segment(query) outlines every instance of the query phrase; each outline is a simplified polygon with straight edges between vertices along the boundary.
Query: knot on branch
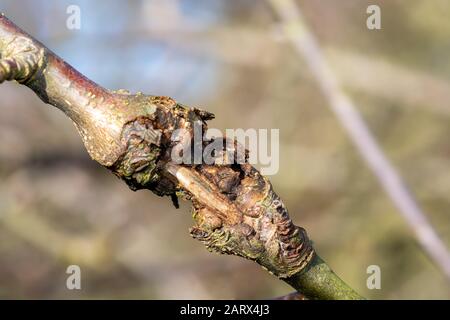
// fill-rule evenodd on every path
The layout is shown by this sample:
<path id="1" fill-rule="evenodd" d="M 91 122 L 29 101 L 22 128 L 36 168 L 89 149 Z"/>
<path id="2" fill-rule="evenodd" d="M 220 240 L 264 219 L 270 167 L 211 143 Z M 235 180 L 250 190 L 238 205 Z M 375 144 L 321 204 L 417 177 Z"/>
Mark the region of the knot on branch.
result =
<path id="1" fill-rule="evenodd" d="M 145 117 L 141 117 L 125 125 L 122 136 L 122 141 L 125 146 L 125 152 L 115 166 L 113 171 L 120 177 L 125 180 L 131 189 L 135 190 L 149 186 L 158 179 L 158 174 L 155 172 L 157 160 L 160 155 L 161 131 L 155 130 L 150 119 Z"/>
<path id="2" fill-rule="evenodd" d="M 141 110 L 148 108 L 152 112 L 143 112 L 123 126 L 121 138 L 122 154 L 110 169 L 133 189 L 149 189 L 160 196 L 169 195 L 176 200 L 179 194 L 193 202 L 193 216 L 196 223 L 190 232 L 193 237 L 203 242 L 209 250 L 227 254 L 237 255 L 257 262 L 266 269 L 280 278 L 287 278 L 302 271 L 308 264 L 314 255 L 312 245 L 304 229 L 293 224 L 283 203 L 274 191 L 270 182 L 248 163 L 246 152 L 242 164 L 228 162 L 229 158 L 238 159 L 238 151 L 244 149 L 237 142 L 224 138 L 201 141 L 203 147 L 212 146 L 218 142 L 225 142 L 225 147 L 214 151 L 212 163 L 207 161 L 195 162 L 195 152 L 191 153 L 191 148 L 195 143 L 195 133 L 200 122 L 200 134 L 202 138 L 207 129 L 206 120 L 211 119 L 213 114 L 193 108 L 189 108 L 179 104 L 170 98 L 145 96 L 141 98 L 130 96 L 130 101 Z M 178 164 L 173 160 L 174 150 L 187 153 L 187 164 Z"/>
<path id="3" fill-rule="evenodd" d="M 229 200 L 233 199 L 233 204 L 242 215 L 241 223 L 231 224 L 226 219 L 220 218 L 220 214 L 204 199 L 194 199 L 193 203 L 194 207 L 193 214 L 196 224 L 190 231 L 192 236 L 204 243 L 208 250 L 220 253 L 240 256 L 255 261 L 270 272 L 280 278 L 287 278 L 302 271 L 308 264 L 315 254 L 312 244 L 303 228 L 294 225 L 282 201 L 274 191 L 269 181 L 265 178 L 254 168 L 248 164 L 229 166 L 199 166 L 196 170 L 217 187 L 216 192 L 226 195 Z"/>
<path id="4" fill-rule="evenodd" d="M 178 140 L 189 139 L 193 133 L 195 121 L 205 125 L 205 121 L 214 117 L 210 113 L 194 108 L 185 107 L 168 97 L 160 96 L 146 96 L 139 94 L 130 96 L 128 105 L 136 110 L 142 110 L 137 117 L 127 123 L 123 127 L 121 136 L 122 152 L 120 156 L 110 169 L 127 183 L 132 190 L 148 189 L 161 196 L 166 195 L 175 196 L 176 191 L 181 191 L 177 185 L 177 181 L 166 173 L 165 164 L 171 161 L 172 149 Z M 183 136 L 177 136 L 177 130 L 183 129 Z"/>
<path id="5" fill-rule="evenodd" d="M 37 46 L 35 44 L 31 39 L 23 36 L 16 36 L 1 49 L 0 70 L 0 83 L 6 80 L 15 80 L 21 83 L 25 83 L 31 80 L 38 70 L 41 70 L 45 62 L 44 49 Z"/>

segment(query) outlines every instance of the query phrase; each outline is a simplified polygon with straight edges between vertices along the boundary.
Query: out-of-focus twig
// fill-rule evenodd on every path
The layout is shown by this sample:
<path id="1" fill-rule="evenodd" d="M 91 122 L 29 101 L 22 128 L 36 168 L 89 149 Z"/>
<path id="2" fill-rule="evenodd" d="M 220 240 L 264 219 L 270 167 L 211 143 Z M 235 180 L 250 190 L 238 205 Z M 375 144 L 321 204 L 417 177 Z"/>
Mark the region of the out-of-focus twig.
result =
<path id="1" fill-rule="evenodd" d="M 419 108 L 423 111 L 445 116 L 450 116 L 450 109 L 448 103 L 450 99 L 450 84 L 448 80 L 428 71 L 393 62 L 389 57 L 378 55 L 376 57 L 328 44 L 323 46 L 324 54 L 343 87 L 395 102 L 394 106 L 400 108 Z M 272 33 L 253 29 L 246 26 L 233 27 L 228 25 L 208 28 L 207 30 L 191 30 L 182 27 L 168 30 L 155 27 L 150 30 L 137 30 L 123 39 L 124 45 L 131 46 L 140 40 L 163 42 L 168 48 L 196 58 L 217 60 L 226 64 L 231 64 L 235 67 L 257 68 L 261 71 L 272 71 L 283 57 L 282 47 L 278 45 L 284 38 L 279 36 L 278 28 Z M 114 44 L 113 36 L 101 33 L 97 34 L 93 33 L 89 37 L 101 37 L 104 42 Z M 56 40 L 64 40 L 64 33 L 51 36 Z M 263 56 L 257 54 L 264 51 Z M 238 42 L 239 46 L 234 45 Z"/>
<path id="2" fill-rule="evenodd" d="M 299 8 L 293 0 L 268 0 L 283 22 L 283 31 L 298 53 L 306 61 L 320 88 L 328 100 L 329 107 L 333 111 L 360 153 L 404 218 L 412 229 L 418 241 L 424 250 L 450 281 L 450 255 L 445 246 L 429 222 L 424 213 L 406 187 L 396 170 L 385 155 L 352 101 L 341 89 L 337 80 L 324 57 L 315 37 L 307 28 Z"/>
<path id="3" fill-rule="evenodd" d="M 333 47 L 325 47 L 325 54 L 337 76 L 344 87 L 395 102 L 396 106 L 407 108 L 420 108 L 425 111 L 430 112 L 443 116 L 450 116 L 450 111 L 449 103 L 450 99 L 450 84 L 447 80 L 422 70 L 408 68 L 391 62 L 383 57 L 374 57 L 355 52 L 343 50 Z"/>

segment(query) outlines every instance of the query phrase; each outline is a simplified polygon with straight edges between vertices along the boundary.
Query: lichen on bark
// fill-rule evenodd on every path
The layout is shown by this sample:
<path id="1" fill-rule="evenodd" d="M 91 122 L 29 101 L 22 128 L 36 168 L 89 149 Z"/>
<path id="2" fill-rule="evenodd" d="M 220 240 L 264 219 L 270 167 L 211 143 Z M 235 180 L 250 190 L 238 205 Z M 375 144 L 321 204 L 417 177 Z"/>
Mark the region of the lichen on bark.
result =
<path id="1" fill-rule="evenodd" d="M 221 253 L 236 255 L 255 261 L 271 273 L 280 278 L 287 278 L 302 271 L 308 264 L 315 254 L 311 242 L 303 228 L 295 226 L 289 216 L 286 208 L 280 198 L 274 191 L 269 181 L 265 178 L 254 168 L 248 164 L 234 166 L 234 172 L 221 177 L 220 171 L 229 171 L 227 167 L 217 167 L 201 166 L 198 171 L 216 171 L 211 177 L 217 187 L 218 192 L 225 192 L 229 199 L 233 199 L 238 211 L 242 213 L 242 222 L 235 224 L 230 224 L 225 221 L 218 221 L 212 208 L 197 201 L 194 202 L 194 212 L 193 217 L 197 224 L 191 230 L 191 235 L 204 243 L 209 250 Z M 231 180 L 224 183 L 223 179 Z"/>

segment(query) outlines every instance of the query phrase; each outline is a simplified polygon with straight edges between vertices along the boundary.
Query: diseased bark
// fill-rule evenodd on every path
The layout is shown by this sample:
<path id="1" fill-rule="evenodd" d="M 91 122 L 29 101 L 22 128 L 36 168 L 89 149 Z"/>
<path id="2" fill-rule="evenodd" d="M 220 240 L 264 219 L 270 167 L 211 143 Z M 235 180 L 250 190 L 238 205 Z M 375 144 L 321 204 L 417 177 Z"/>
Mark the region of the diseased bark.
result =
<path id="1" fill-rule="evenodd" d="M 41 44 L 25 33 L 2 15 L 0 19 L 0 81 L 14 80 L 29 87 L 45 102 L 58 108 L 73 120 L 91 157 L 127 183 L 133 190 L 148 189 L 161 196 L 169 195 L 177 206 L 178 196 L 192 201 L 195 224 L 190 231 L 191 235 L 205 244 L 208 250 L 221 253 L 237 255 L 255 261 L 265 269 L 291 285 L 310 299 L 357 299 L 362 298 L 339 279 L 317 255 L 304 229 L 293 224 L 283 203 L 272 187 L 269 181 L 248 163 L 225 165 L 214 164 L 182 165 L 173 162 L 171 156 L 174 145 L 189 143 L 193 140 L 194 125 L 199 123 L 203 133 L 207 128 L 206 121 L 215 117 L 211 113 L 179 104 L 171 98 L 128 93 L 124 90 L 108 91 L 86 78 Z M 216 157 L 223 160 L 232 153 L 236 152 L 236 145 L 233 141 L 231 150 L 226 148 Z M 202 143 L 204 148 L 215 141 L 211 140 Z M 184 129 L 180 135 L 177 129 Z"/>

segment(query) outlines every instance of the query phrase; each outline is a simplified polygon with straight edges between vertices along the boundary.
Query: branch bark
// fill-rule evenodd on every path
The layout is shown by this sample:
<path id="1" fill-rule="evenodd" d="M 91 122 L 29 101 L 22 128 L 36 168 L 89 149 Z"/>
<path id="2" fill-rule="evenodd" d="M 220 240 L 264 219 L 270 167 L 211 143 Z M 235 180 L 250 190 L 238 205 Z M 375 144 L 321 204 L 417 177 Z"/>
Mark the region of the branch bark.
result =
<path id="1" fill-rule="evenodd" d="M 171 98 L 130 93 L 124 90 L 110 91 L 89 80 L 37 41 L 16 26 L 2 14 L 0 18 L 0 81 L 14 80 L 31 88 L 43 101 L 60 109 L 74 122 L 91 157 L 127 183 L 132 190 L 148 189 L 160 196 L 170 196 L 176 205 L 179 197 L 192 201 L 195 225 L 191 229 L 191 235 L 205 244 L 208 250 L 220 253 L 237 255 L 254 261 L 311 299 L 360 299 L 361 297 L 334 274 L 315 252 L 305 230 L 293 224 L 283 203 L 267 179 L 249 164 L 227 164 L 226 159 L 240 147 L 233 141 L 224 140 L 225 148 L 215 157 L 223 164 L 209 164 L 202 162 L 196 165 L 180 164 L 172 162 L 172 153 L 178 148 L 192 142 L 196 125 L 200 125 L 202 137 L 207 128 L 206 121 L 215 117 L 211 113 L 179 104 Z M 204 148 L 217 141 L 210 140 L 202 143 Z"/>

